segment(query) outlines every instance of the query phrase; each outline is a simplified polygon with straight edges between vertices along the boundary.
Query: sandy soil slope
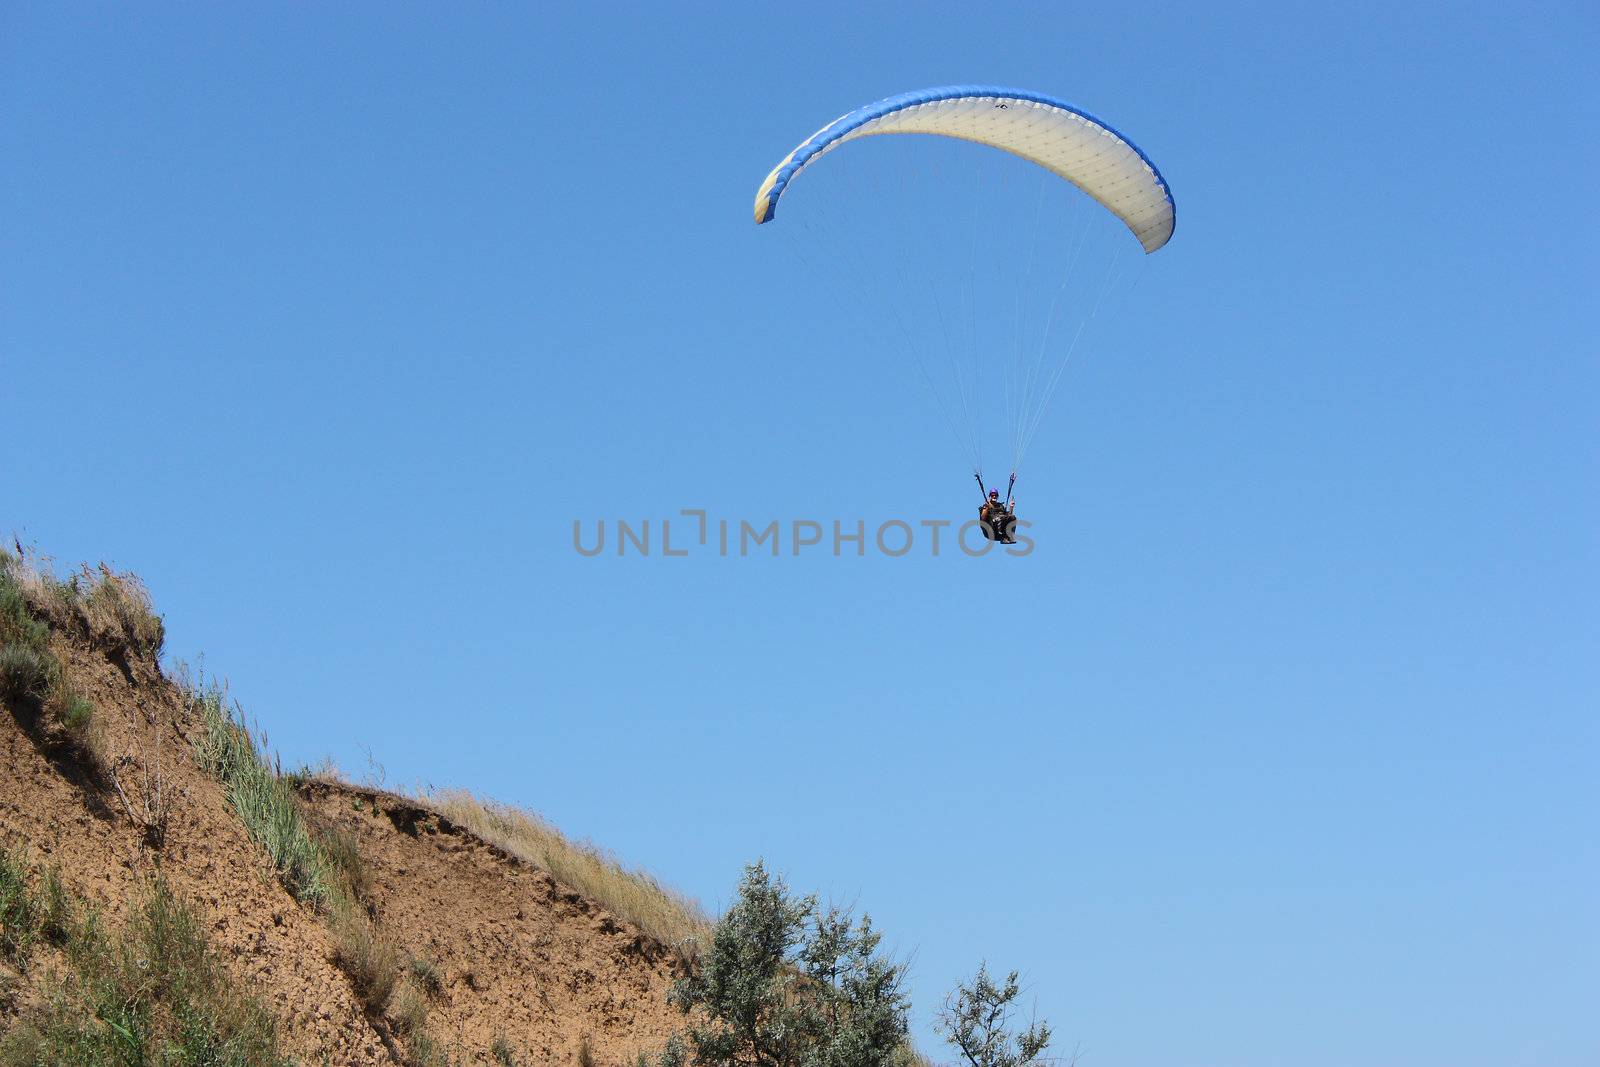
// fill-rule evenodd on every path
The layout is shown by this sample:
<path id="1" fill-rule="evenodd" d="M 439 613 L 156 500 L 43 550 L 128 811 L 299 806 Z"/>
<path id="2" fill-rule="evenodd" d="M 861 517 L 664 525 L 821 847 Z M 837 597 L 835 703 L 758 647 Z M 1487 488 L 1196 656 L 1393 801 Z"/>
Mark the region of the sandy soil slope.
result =
<path id="1" fill-rule="evenodd" d="M 102 909 L 110 926 L 118 926 L 128 898 L 158 869 L 201 917 L 228 965 L 277 1016 L 288 1047 L 307 1063 L 386 1064 L 407 1062 L 392 1020 L 368 1016 L 334 958 L 325 923 L 282 888 L 215 783 L 192 760 L 191 737 L 199 728 L 181 692 L 153 662 L 86 632 L 55 632 L 52 642 L 77 687 L 94 702 L 101 750 L 115 773 L 91 776 L 71 756 L 42 748 L 15 707 L 0 715 L 0 846 L 25 849 L 32 863 L 57 865 L 68 887 Z M 490 1062 L 491 1043 L 501 1037 L 522 1064 L 574 1064 L 584 1043 L 595 1065 L 631 1064 L 638 1049 L 657 1048 L 680 1019 L 665 1002 L 676 964 L 673 953 L 535 869 L 407 799 L 318 781 L 303 790 L 308 813 L 357 835 L 372 875 L 367 898 L 373 916 L 406 951 L 433 963 L 442 983 L 430 1010 L 430 1029 L 458 1062 Z M 140 825 L 159 784 L 171 816 L 163 842 L 151 842 Z"/>
<path id="2" fill-rule="evenodd" d="M 485 1052 L 499 1033 L 532 1063 L 574 1063 L 581 1043 L 587 1042 L 596 1064 L 632 1064 L 638 1051 L 658 1049 L 683 1018 L 665 1002 L 675 971 L 675 957 L 665 948 L 585 898 L 565 889 L 551 878 L 406 798 L 318 780 L 303 789 L 310 810 L 357 836 L 374 878 L 368 895 L 384 928 L 399 939 L 408 953 L 438 963 L 444 990 L 430 1013 L 439 1037 L 462 1051 Z"/>

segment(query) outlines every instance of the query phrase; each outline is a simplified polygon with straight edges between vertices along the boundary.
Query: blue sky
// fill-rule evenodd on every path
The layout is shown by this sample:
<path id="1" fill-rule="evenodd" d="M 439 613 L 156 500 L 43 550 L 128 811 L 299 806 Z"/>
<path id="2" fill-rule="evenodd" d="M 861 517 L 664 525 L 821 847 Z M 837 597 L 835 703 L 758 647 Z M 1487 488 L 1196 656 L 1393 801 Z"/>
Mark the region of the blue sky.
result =
<path id="1" fill-rule="evenodd" d="M 748 860 L 764 855 L 799 887 L 860 903 L 913 961 L 919 1035 L 943 992 L 981 960 L 1025 972 L 1037 1009 L 1091 1065 L 1584 1064 L 1600 1059 L 1596 707 L 1600 707 L 1595 208 L 1598 19 L 1579 5 L 1012 6 L 434 7 L 395 4 L 202 8 L 11 5 L 0 17 L 0 378 L 5 392 L 0 523 L 64 561 L 105 558 L 144 575 L 168 621 L 171 654 L 222 672 L 289 761 L 381 762 L 390 781 L 461 785 L 536 809 L 717 907 Z M 1039 543 L 1029 558 L 581 558 L 570 548 L 573 517 L 660 518 L 687 506 L 751 520 L 968 516 L 973 487 L 925 398 L 863 331 L 830 327 L 791 258 L 749 220 L 754 187 L 786 150 L 835 115 L 886 94 L 956 81 L 1032 86 L 1104 115 L 1158 160 L 1179 201 L 1179 229 L 1104 342 L 1076 360 L 1031 461 L 1024 500 Z"/>

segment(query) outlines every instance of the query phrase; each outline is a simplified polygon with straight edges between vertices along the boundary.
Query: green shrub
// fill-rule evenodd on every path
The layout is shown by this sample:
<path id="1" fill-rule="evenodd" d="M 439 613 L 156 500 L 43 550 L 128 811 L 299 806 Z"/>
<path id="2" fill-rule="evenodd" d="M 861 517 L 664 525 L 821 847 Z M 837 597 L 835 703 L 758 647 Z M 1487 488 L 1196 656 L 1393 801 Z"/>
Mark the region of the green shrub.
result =
<path id="1" fill-rule="evenodd" d="M 74 693 L 67 696 L 59 715 L 60 724 L 70 733 L 80 737 L 87 734 L 92 724 L 94 711 L 92 703 L 80 695 Z"/>
<path id="2" fill-rule="evenodd" d="M 10 567 L 0 567 L 0 643 L 9 645 L 16 644 L 40 650 L 46 646 L 48 639 L 48 625 L 43 621 L 34 617 L 29 610 L 25 593 L 14 577 Z"/>
<path id="3" fill-rule="evenodd" d="M 712 931 L 710 948 L 701 953 L 699 969 L 673 986 L 672 1003 L 695 1018 L 684 1036 L 674 1036 L 657 1061 L 663 1067 L 889 1067 L 900 1054 L 906 1038 L 908 1005 L 901 988 L 905 968 L 876 954 L 881 937 L 865 917 L 857 924 L 846 910 L 819 907 L 816 896 L 793 898 L 784 882 L 757 863 L 746 868 L 736 901 Z"/>
<path id="4" fill-rule="evenodd" d="M 14 701 L 42 702 L 49 696 L 59 675 L 59 669 L 53 657 L 49 653 L 24 644 L 7 644 L 0 647 L 0 695 Z"/>
<path id="5" fill-rule="evenodd" d="M 959 1051 L 969 1067 L 1027 1067 L 1045 1062 L 1042 1058 L 1052 1036 L 1050 1028 L 1045 1021 L 1030 1022 L 1026 1029 L 1014 1033 L 1012 1025 L 1014 1003 L 1021 992 L 1016 971 L 1010 972 L 1002 984 L 996 984 L 987 973 L 986 965 L 981 965 L 972 981 L 959 984 L 947 997 L 936 1018 L 935 1027 Z"/>

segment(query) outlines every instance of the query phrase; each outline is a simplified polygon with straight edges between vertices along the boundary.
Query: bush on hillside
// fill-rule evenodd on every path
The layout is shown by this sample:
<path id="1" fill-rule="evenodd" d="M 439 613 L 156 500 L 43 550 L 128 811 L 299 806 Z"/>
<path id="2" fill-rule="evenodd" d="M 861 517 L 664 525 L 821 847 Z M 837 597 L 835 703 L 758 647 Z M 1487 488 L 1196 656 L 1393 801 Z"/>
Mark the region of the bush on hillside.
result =
<path id="1" fill-rule="evenodd" d="M 865 916 L 856 924 L 847 910 L 820 907 L 815 896 L 792 897 L 783 880 L 770 874 L 760 862 L 746 868 L 735 903 L 717 924 L 695 974 L 674 984 L 673 1003 L 696 1020 L 683 1035 L 675 1036 L 657 1060 L 662 1067 L 889 1067 L 902 1055 L 907 1031 L 907 1000 L 901 990 L 904 968 L 878 955 L 879 935 Z"/>
<path id="2" fill-rule="evenodd" d="M 999 986 L 988 975 L 986 965 L 980 965 L 974 979 L 960 984 L 947 996 L 934 1025 L 960 1053 L 969 1067 L 1026 1067 L 1047 1062 L 1041 1058 L 1051 1039 L 1051 1030 L 1044 1020 L 1032 1021 L 1019 1033 L 1012 1029 L 1013 1004 L 1020 994 L 1017 971 L 1010 972 Z"/>

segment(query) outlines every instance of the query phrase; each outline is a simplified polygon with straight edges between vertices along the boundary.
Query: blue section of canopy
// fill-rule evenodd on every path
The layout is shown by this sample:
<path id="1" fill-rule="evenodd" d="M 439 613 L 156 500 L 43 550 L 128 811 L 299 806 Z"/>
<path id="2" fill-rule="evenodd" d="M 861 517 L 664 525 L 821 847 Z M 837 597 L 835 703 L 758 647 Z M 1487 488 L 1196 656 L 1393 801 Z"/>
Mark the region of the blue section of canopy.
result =
<path id="1" fill-rule="evenodd" d="M 1136 144 L 1113 127 L 1094 116 L 1059 99 L 1032 91 L 997 86 L 957 85 L 902 93 L 859 108 L 839 118 L 801 145 L 778 171 L 776 179 L 767 194 L 764 211 L 758 222 L 765 223 L 774 217 L 777 204 L 789 180 L 814 157 L 845 136 L 874 119 L 914 106 L 954 99 L 977 98 L 1015 99 L 1045 105 L 1072 113 L 1116 137 L 1134 151 L 1153 173 L 1175 215 L 1175 205 L 1169 188 L 1156 165 Z"/>

